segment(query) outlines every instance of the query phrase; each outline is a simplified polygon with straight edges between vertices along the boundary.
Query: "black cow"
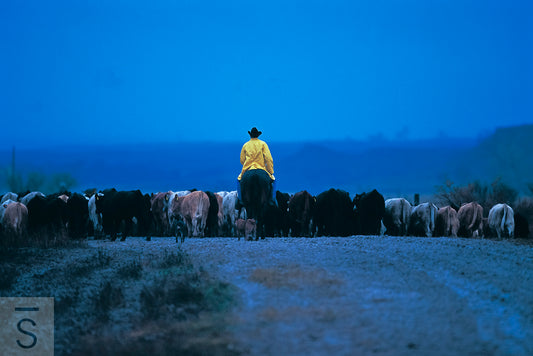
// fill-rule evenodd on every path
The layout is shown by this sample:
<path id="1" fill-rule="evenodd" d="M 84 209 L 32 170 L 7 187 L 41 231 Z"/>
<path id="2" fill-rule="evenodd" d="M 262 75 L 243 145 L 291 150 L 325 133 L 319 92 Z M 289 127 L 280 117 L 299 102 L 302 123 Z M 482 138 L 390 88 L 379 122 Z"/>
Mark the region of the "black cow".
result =
<path id="1" fill-rule="evenodd" d="M 71 238 L 86 238 L 88 234 L 89 220 L 88 200 L 85 196 L 78 193 L 73 193 L 67 202 L 67 218 L 68 220 L 67 225 L 68 229 L 68 233 Z"/>
<path id="2" fill-rule="evenodd" d="M 150 199 L 149 195 L 143 195 L 139 190 L 131 191 L 117 191 L 114 189 L 109 189 L 102 192 L 103 196 L 96 195 L 96 212 L 102 214 L 104 231 L 110 234 L 112 242 L 116 239 L 118 232 L 124 222 L 124 228 L 122 235 L 121 241 L 124 241 L 131 233 L 133 220 L 134 216 L 138 222 L 138 234 L 144 234 L 149 235 L 149 228 L 151 224 Z"/>
<path id="3" fill-rule="evenodd" d="M 316 198 L 316 208 L 313 223 L 313 231 L 317 230 L 317 236 L 349 236 L 353 234 L 354 219 L 353 204 L 348 192 L 338 189 L 333 189 L 320 193 Z"/>
<path id="4" fill-rule="evenodd" d="M 275 237 L 279 237 L 288 236 L 290 227 L 287 209 L 288 209 L 288 201 L 290 198 L 289 194 L 278 191 L 277 190 L 276 195 L 277 206 L 269 205 L 265 208 L 263 221 L 262 228 L 264 229 L 265 235 Z"/>
<path id="5" fill-rule="evenodd" d="M 291 196 L 287 193 L 283 193 L 277 190 L 276 195 L 276 201 L 277 201 L 281 216 L 280 217 L 279 226 L 282 232 L 282 236 L 289 236 L 290 228 L 291 227 L 289 213 L 288 214 L 289 206 L 288 206 Z"/>
<path id="6" fill-rule="evenodd" d="M 282 215 L 282 210 L 277 206 L 269 205 L 265 207 L 263 214 L 263 219 L 261 220 L 261 224 L 260 231 L 264 231 L 264 236 L 273 237 L 282 237 L 281 223 Z M 256 228 L 257 230 L 257 223 Z"/>
<path id="7" fill-rule="evenodd" d="M 35 233 L 65 234 L 66 230 L 66 224 L 68 217 L 67 203 L 62 199 L 55 195 L 43 197 L 44 196 L 37 195 L 27 203 L 28 215 L 28 224 L 30 232 Z"/>
<path id="8" fill-rule="evenodd" d="M 368 193 L 356 194 L 353 202 L 356 208 L 358 232 L 363 235 L 379 235 L 381 231 L 381 222 L 385 213 L 385 201 L 383 196 L 375 189 Z"/>
<path id="9" fill-rule="evenodd" d="M 289 202 L 288 207 L 291 224 L 291 235 L 296 237 L 303 236 L 312 237 L 313 233 L 311 223 L 315 213 L 316 203 L 316 199 L 311 194 L 304 190 L 293 195 Z"/>
<path id="10" fill-rule="evenodd" d="M 529 224 L 527 219 L 519 213 L 515 213 L 514 215 L 515 229 L 514 236 L 517 238 L 528 238 L 530 233 L 529 228 Z"/>
<path id="11" fill-rule="evenodd" d="M 209 207 L 208 214 L 206 222 L 205 237 L 216 237 L 219 233 L 218 223 L 218 219 L 219 205 L 217 199 L 214 193 L 210 191 L 205 191 L 205 192 L 209 198 Z"/>

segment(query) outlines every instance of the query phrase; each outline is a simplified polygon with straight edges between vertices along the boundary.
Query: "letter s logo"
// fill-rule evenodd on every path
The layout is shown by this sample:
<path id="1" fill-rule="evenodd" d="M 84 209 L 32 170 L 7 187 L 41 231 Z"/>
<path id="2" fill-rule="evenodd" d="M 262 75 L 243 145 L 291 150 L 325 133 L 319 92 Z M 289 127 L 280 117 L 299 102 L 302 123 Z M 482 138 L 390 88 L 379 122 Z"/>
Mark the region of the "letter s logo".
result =
<path id="1" fill-rule="evenodd" d="M 25 345 L 20 342 L 21 341 L 17 340 L 17 344 L 22 348 L 27 349 L 29 349 L 35 346 L 37 342 L 37 336 L 34 334 L 21 328 L 21 324 L 24 322 L 29 322 L 33 325 L 31 326 L 36 326 L 35 322 L 33 320 L 26 318 L 24 318 L 17 323 L 17 329 L 22 333 L 30 336 L 33 338 L 33 342 L 29 345 Z"/>

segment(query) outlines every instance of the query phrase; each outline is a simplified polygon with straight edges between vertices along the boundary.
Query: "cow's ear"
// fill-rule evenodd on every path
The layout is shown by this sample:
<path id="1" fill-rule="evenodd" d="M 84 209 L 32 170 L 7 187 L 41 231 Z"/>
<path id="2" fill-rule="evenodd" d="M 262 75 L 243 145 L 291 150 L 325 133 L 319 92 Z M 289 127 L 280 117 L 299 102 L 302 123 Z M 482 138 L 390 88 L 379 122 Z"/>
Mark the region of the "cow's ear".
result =
<path id="1" fill-rule="evenodd" d="M 169 196 L 167 195 L 165 195 L 165 201 L 169 202 L 167 201 L 169 201 Z"/>

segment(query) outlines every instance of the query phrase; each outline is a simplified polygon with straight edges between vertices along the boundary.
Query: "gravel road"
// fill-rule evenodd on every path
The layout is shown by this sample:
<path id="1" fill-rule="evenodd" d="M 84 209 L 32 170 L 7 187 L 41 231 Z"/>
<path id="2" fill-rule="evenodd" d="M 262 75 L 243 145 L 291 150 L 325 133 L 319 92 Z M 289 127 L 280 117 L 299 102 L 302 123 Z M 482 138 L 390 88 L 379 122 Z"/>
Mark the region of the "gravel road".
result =
<path id="1" fill-rule="evenodd" d="M 187 239 L 182 248 L 210 273 L 240 288 L 241 303 L 234 311 L 231 328 L 247 353 L 254 355 L 344 355 L 365 354 L 388 355 L 533 355 L 533 243 L 520 240 L 493 240 L 449 238 L 376 237 L 350 237 L 346 238 L 270 238 L 255 242 L 224 238 Z"/>

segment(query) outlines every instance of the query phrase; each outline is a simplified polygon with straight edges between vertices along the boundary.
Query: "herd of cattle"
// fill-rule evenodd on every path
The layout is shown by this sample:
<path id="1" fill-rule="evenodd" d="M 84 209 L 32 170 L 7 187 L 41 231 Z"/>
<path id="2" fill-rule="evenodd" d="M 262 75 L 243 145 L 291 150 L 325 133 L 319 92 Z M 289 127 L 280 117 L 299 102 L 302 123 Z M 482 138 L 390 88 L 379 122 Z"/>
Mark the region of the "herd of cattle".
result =
<path id="1" fill-rule="evenodd" d="M 114 241 L 119 233 L 123 241 L 128 236 L 170 236 L 193 237 L 216 236 L 244 236 L 248 239 L 269 236 L 309 236 L 394 235 L 472 237 L 529 237 L 528 222 L 526 218 L 514 213 L 512 208 L 505 204 L 498 204 L 491 208 L 485 219 L 482 207 L 475 202 L 464 204 L 457 210 L 449 206 L 439 208 L 431 202 L 413 206 L 404 198 L 385 199 L 376 189 L 369 193 L 357 194 L 352 200 L 348 192 L 337 189 L 331 189 L 315 196 L 303 191 L 291 195 L 276 191 L 277 206 L 271 204 L 265 208 L 260 219 L 247 219 L 245 208 L 237 209 L 237 192 L 172 191 L 153 194 L 143 194 L 139 191 L 118 191 L 114 188 L 98 192 L 53 194 L 46 196 L 39 192 L 29 192 L 21 194 L 7 193 L 1 196 L 1 236 L 18 239 L 29 234 L 68 234 L 69 238 L 78 239 L 87 237 L 104 238 L 108 235 Z"/>

